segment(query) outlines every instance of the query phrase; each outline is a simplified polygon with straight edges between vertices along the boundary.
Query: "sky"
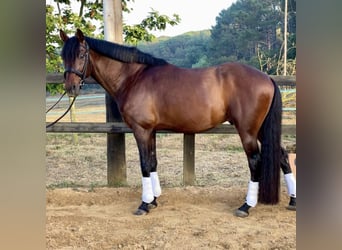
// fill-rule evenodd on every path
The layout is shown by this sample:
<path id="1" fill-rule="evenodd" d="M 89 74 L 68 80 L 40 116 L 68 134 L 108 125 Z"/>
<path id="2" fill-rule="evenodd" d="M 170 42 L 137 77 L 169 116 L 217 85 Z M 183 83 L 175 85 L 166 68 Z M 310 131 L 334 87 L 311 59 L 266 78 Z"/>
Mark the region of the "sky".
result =
<path id="1" fill-rule="evenodd" d="M 151 8 L 157 11 L 161 14 L 167 15 L 171 18 L 173 14 L 178 14 L 182 21 L 178 25 L 172 26 L 168 25 L 166 29 L 162 31 L 152 31 L 151 33 L 158 37 L 161 36 L 174 36 L 182 34 L 189 31 L 196 31 L 209 29 L 216 24 L 216 18 L 222 10 L 230 7 L 233 2 L 237 0 L 136 0 L 133 2 L 128 2 L 128 6 L 134 10 L 129 13 L 123 12 L 123 19 L 124 23 L 129 25 L 138 24 L 145 18 L 146 18 L 151 10 Z M 79 6 L 79 1 L 71 0 L 72 5 Z M 54 4 L 54 0 L 46 0 L 46 4 Z M 77 9 L 80 7 L 74 7 Z"/>
<path id="2" fill-rule="evenodd" d="M 230 7 L 232 3 L 237 0 L 135 0 L 135 3 L 129 3 L 129 7 L 133 7 L 133 11 L 128 14 L 123 12 L 123 21 L 127 24 L 137 24 L 148 15 L 152 8 L 162 14 L 168 15 L 170 17 L 174 14 L 179 14 L 181 21 L 177 26 L 167 26 L 166 30 L 151 32 L 156 36 L 175 36 L 190 31 L 195 31 L 209 29 L 216 24 L 216 18 L 222 10 Z"/>

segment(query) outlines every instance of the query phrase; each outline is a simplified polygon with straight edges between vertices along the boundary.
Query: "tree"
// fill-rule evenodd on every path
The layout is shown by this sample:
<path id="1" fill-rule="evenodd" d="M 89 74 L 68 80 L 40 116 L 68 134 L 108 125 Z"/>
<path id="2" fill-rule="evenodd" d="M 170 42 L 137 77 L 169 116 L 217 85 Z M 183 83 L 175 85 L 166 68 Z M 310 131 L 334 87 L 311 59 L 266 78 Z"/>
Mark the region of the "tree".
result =
<path id="1" fill-rule="evenodd" d="M 287 28 L 288 32 L 287 33 L 287 49 L 286 53 L 287 57 L 287 70 L 286 74 L 290 75 L 294 75 L 296 72 L 296 0 L 288 0 L 288 5 L 287 24 L 288 22 Z M 281 53 L 279 57 L 277 70 L 277 74 L 284 74 L 283 69 L 284 69 L 282 57 L 283 57 L 285 53 L 283 51 L 285 46 L 283 47 L 282 45 L 281 52 Z M 281 0 L 281 9 L 284 13 L 285 5 L 285 0 Z M 284 27 L 282 27 L 282 32 L 284 32 Z"/>
<path id="2" fill-rule="evenodd" d="M 62 43 L 59 37 L 59 29 L 62 29 L 68 33 L 74 32 L 79 27 L 84 33 L 86 35 L 98 38 L 104 38 L 103 27 L 103 15 L 102 17 L 103 4 L 101 0 L 78 0 L 74 1 L 66 0 L 53 0 L 53 4 L 46 4 L 46 71 L 49 73 L 56 73 L 64 71 L 60 55 L 60 48 L 62 47 Z M 152 10 L 147 18 L 144 19 L 141 24 L 133 25 L 132 26 L 124 25 L 125 42 L 136 44 L 138 40 L 151 41 L 154 37 L 150 32 L 153 30 L 161 30 L 165 29 L 167 25 L 176 25 L 181 21 L 178 15 L 174 14 L 172 19 L 165 15 L 160 15 L 157 11 Z M 63 85 L 47 85 L 47 89 L 50 93 L 63 92 Z M 129 2 L 134 2 L 134 0 L 123 0 L 122 3 L 123 11 L 128 12 L 132 10 L 128 5 Z"/>
<path id="3" fill-rule="evenodd" d="M 208 48 L 207 44 L 208 44 L 210 37 L 210 30 L 203 30 L 205 31 L 188 32 L 184 34 L 166 39 L 165 37 L 157 39 L 157 40 L 151 43 L 142 42 L 138 44 L 138 48 L 157 57 L 163 58 L 169 62 L 180 67 L 190 68 L 195 67 L 203 66 L 207 66 L 207 56 L 206 56 Z"/>
<path id="4" fill-rule="evenodd" d="M 208 60 L 210 64 L 218 64 L 227 61 L 238 61 L 250 64 L 269 74 L 276 74 L 281 53 L 281 48 L 283 41 L 283 17 L 284 17 L 282 5 L 283 0 L 266 0 L 262 1 L 250 0 L 238 0 L 227 9 L 222 10 L 216 20 L 216 24 L 212 29 L 211 34 L 210 51 Z M 291 19 L 291 32 L 295 31 L 292 26 L 295 26 L 295 19 Z M 295 6 L 295 0 L 291 0 L 292 7 Z M 295 48 L 295 41 L 292 40 L 292 44 Z"/>
<path id="5" fill-rule="evenodd" d="M 171 18 L 165 15 L 160 15 L 158 11 L 152 9 L 149 14 L 140 24 L 132 25 L 124 25 L 123 30 L 124 30 L 125 42 L 137 46 L 139 41 L 145 41 L 149 42 L 156 38 L 152 33 L 148 31 L 155 30 L 165 30 L 167 24 L 172 26 L 177 25 L 180 21 L 180 17 L 174 13 L 173 18 Z"/>
<path id="6" fill-rule="evenodd" d="M 102 4 L 100 0 L 93 1 L 79 0 L 75 1 L 80 4 L 76 12 L 76 7 L 72 7 L 70 0 L 54 0 L 54 5 L 47 4 L 46 7 L 46 71 L 50 73 L 57 73 L 63 71 L 63 66 L 60 54 L 60 50 L 62 46 L 62 42 L 59 36 L 59 29 L 62 29 L 68 33 L 73 32 L 78 28 L 82 29 L 86 35 L 93 35 L 97 29 L 104 30 L 101 25 L 102 19 Z M 63 85 L 47 84 L 46 87 L 48 92 L 52 94 L 59 92 L 59 93 L 63 92 Z M 100 38 L 104 36 L 101 33 L 96 36 Z M 100 25 L 97 28 L 95 24 Z"/>

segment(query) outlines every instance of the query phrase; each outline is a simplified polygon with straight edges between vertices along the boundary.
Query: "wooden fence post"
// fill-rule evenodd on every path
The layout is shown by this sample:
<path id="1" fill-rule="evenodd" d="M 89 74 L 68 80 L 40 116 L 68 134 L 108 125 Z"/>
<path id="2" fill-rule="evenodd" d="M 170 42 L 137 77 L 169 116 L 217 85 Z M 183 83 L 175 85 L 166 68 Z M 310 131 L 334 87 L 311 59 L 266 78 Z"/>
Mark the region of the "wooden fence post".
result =
<path id="1" fill-rule="evenodd" d="M 125 134 L 117 134 L 107 133 L 107 181 L 109 186 L 127 185 L 126 165 L 125 152 Z M 122 4 L 121 0 L 104 0 L 103 3 L 104 29 L 104 34 L 106 40 L 118 43 L 122 43 L 123 40 L 122 35 L 123 31 L 122 22 Z M 106 92 L 106 122 L 121 122 L 122 120 L 119 110 L 118 110 L 116 102 Z"/>
<path id="2" fill-rule="evenodd" d="M 123 133 L 121 134 L 107 133 L 107 182 L 109 186 L 119 186 L 127 184 L 126 161 L 125 148 L 125 134 Z M 110 95 L 106 93 L 106 122 L 123 122 L 121 117 L 116 103 Z"/>
<path id="3" fill-rule="evenodd" d="M 194 185 L 195 181 L 195 134 L 184 134 L 183 139 L 183 184 L 186 185 Z"/>

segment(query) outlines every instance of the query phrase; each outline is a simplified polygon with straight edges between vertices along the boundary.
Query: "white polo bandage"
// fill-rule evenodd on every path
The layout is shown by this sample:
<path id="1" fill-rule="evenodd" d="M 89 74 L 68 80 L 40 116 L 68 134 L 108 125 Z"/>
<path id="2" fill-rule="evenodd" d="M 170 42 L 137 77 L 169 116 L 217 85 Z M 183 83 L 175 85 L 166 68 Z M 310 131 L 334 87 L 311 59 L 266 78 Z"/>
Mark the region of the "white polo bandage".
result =
<path id="1" fill-rule="evenodd" d="M 161 194 L 161 188 L 159 178 L 157 172 L 151 172 L 150 175 L 152 184 L 152 188 L 154 197 L 159 197 Z"/>
<path id="2" fill-rule="evenodd" d="M 289 196 L 294 197 L 296 197 L 296 180 L 293 174 L 294 173 L 288 173 L 290 174 L 285 174 L 284 176 L 287 187 L 287 191 Z"/>
<path id="3" fill-rule="evenodd" d="M 153 194 L 151 178 L 149 177 L 142 177 L 142 201 L 147 203 L 151 203 L 154 199 L 154 195 Z"/>
<path id="4" fill-rule="evenodd" d="M 249 181 L 248 190 L 246 200 L 246 202 L 249 206 L 254 207 L 256 206 L 258 200 L 258 196 L 259 182 L 255 182 Z"/>

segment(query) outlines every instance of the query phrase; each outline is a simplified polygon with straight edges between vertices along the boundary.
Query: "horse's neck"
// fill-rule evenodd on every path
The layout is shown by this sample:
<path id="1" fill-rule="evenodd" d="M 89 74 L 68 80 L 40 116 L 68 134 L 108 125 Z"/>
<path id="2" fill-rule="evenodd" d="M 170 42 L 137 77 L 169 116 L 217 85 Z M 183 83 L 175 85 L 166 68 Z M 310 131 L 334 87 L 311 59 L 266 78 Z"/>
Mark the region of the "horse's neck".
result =
<path id="1" fill-rule="evenodd" d="M 125 85 L 129 84 L 128 80 L 135 74 L 138 72 L 140 68 L 144 67 L 144 65 L 138 64 L 129 64 L 114 60 L 96 53 L 92 53 L 92 60 L 91 60 L 93 68 L 92 69 L 92 76 L 109 94 L 113 96 L 117 96 L 118 92 L 125 87 Z"/>

